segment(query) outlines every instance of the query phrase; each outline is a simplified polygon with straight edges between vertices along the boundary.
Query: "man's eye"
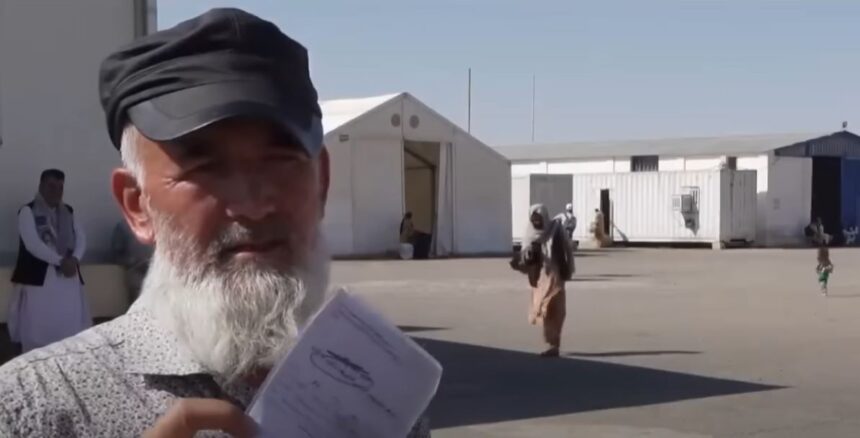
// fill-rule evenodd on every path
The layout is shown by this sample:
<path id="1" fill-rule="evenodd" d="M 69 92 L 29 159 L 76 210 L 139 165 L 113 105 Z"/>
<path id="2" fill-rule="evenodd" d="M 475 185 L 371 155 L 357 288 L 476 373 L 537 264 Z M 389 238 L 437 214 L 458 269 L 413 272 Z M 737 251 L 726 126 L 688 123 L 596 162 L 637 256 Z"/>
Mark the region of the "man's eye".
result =
<path id="1" fill-rule="evenodd" d="M 190 163 L 186 166 L 186 172 L 193 173 L 199 172 L 203 172 L 210 173 L 217 172 L 221 166 L 217 161 L 211 160 L 201 160 Z"/>
<path id="2" fill-rule="evenodd" d="M 294 154 L 276 154 L 268 157 L 266 160 L 269 161 L 281 163 L 290 163 L 297 162 L 301 160 L 301 156 Z"/>

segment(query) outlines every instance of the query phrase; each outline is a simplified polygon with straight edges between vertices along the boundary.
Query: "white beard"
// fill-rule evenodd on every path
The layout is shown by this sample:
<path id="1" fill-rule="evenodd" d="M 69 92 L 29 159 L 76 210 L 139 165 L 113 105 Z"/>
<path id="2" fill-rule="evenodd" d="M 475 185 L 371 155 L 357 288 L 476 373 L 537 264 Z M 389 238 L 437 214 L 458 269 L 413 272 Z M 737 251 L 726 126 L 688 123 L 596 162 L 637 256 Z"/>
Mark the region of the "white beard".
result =
<path id="1" fill-rule="evenodd" d="M 218 242 L 213 243 L 206 251 L 195 250 L 189 239 L 172 230 L 169 221 L 155 215 L 157 243 L 137 306 L 145 307 L 173 333 L 194 359 L 216 375 L 231 381 L 276 364 L 294 345 L 300 330 L 324 303 L 328 284 L 329 256 L 322 235 L 316 237 L 317 244 L 302 264 L 286 272 L 258 263 L 249 262 L 241 265 L 219 265 L 215 258 Z M 234 223 L 232 232 L 240 232 L 242 228 Z"/>

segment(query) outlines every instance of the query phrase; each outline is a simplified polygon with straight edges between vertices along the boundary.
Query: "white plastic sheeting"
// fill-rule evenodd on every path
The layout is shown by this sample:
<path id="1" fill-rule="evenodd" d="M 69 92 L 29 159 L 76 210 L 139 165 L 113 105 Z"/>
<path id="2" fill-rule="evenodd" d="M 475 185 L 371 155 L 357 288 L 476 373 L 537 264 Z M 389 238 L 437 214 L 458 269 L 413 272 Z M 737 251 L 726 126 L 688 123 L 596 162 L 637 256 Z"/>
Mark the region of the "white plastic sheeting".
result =
<path id="1" fill-rule="evenodd" d="M 656 172 L 580 175 L 573 175 L 573 205 L 579 224 L 574 236 L 579 239 L 590 238 L 588 225 L 594 220 L 594 211 L 600 208 L 600 190 L 609 190 L 610 204 L 610 235 L 614 241 L 645 242 L 715 242 L 737 240 L 753 241 L 755 237 L 756 204 L 755 171 L 718 171 Z M 698 212 L 695 216 L 696 226 L 688 226 L 683 215 L 673 207 L 673 196 L 690 193 L 691 187 L 698 190 Z"/>
<path id="2" fill-rule="evenodd" d="M 434 253 L 438 256 L 446 256 L 452 253 L 454 248 L 453 217 L 453 202 L 454 194 L 453 177 L 452 144 L 448 142 L 441 145 L 439 155 L 439 163 L 437 169 L 437 213 L 433 244 Z"/>
<path id="3" fill-rule="evenodd" d="M 397 93 L 387 95 L 354 99 L 343 99 L 324 101 L 320 103 L 324 115 L 323 120 L 323 126 L 324 132 L 329 133 L 342 126 L 369 112 L 377 107 L 398 97 Z"/>
<path id="4" fill-rule="evenodd" d="M 353 144 L 357 153 L 353 154 L 352 190 L 353 202 L 353 211 L 354 251 L 359 254 L 379 254 L 398 247 L 399 239 L 399 227 L 403 212 L 403 186 L 401 182 L 403 171 L 403 150 L 400 142 L 396 140 L 355 140 Z"/>
<path id="5" fill-rule="evenodd" d="M 510 165 L 506 159 L 467 134 L 463 131 L 455 133 L 453 152 L 454 213 L 454 253 L 461 254 L 501 253 L 511 251 L 510 240 L 511 232 L 510 213 L 511 206 L 510 183 Z"/>
<path id="6" fill-rule="evenodd" d="M 333 254 L 339 256 L 369 256 L 397 252 L 399 223 L 405 210 L 404 183 L 404 141 L 437 143 L 440 151 L 437 169 L 436 214 L 433 248 L 437 255 L 499 253 L 510 250 L 510 165 L 508 160 L 407 93 L 371 98 L 322 102 L 323 123 L 326 130 L 325 143 L 330 153 L 332 170 L 331 185 L 324 227 Z"/>

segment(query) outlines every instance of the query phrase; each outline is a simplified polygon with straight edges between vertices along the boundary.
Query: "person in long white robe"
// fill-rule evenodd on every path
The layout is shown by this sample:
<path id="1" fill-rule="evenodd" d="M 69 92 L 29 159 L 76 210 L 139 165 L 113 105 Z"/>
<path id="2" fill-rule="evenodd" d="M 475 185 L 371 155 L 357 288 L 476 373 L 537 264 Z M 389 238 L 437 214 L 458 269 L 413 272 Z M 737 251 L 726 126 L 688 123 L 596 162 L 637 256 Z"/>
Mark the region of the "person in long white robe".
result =
<path id="1" fill-rule="evenodd" d="M 80 275 L 64 276 L 59 268 L 64 258 L 53 245 L 47 243 L 40 238 L 32 209 L 25 205 L 18 214 L 18 228 L 22 243 L 32 255 L 48 264 L 43 286 L 15 284 L 10 302 L 8 324 L 11 340 L 20 343 L 24 352 L 50 344 L 76 334 L 91 326 L 92 323 Z M 72 254 L 77 260 L 81 260 L 86 250 L 86 237 L 77 220 L 74 220 L 75 245 Z M 56 208 L 68 208 L 63 204 L 52 209 L 56 215 Z"/>

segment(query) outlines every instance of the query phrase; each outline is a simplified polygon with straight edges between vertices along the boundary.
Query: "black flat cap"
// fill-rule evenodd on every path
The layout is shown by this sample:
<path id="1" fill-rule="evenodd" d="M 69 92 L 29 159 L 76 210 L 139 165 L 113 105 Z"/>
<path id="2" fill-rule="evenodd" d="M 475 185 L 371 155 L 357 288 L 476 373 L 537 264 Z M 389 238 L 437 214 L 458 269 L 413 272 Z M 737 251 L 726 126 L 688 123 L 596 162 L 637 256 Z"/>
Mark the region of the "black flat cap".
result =
<path id="1" fill-rule="evenodd" d="M 218 121 L 234 117 L 250 117 L 271 120 L 290 134 L 314 157 L 320 150 L 323 136 L 318 96 L 310 78 L 306 48 L 280 31 L 274 24 L 239 9 L 214 9 L 202 15 L 168 29 L 143 37 L 109 56 L 102 64 L 100 74 L 100 97 L 106 116 L 109 134 L 114 146 L 119 148 L 122 129 L 130 121 L 148 138 L 158 141 L 174 140 Z"/>

